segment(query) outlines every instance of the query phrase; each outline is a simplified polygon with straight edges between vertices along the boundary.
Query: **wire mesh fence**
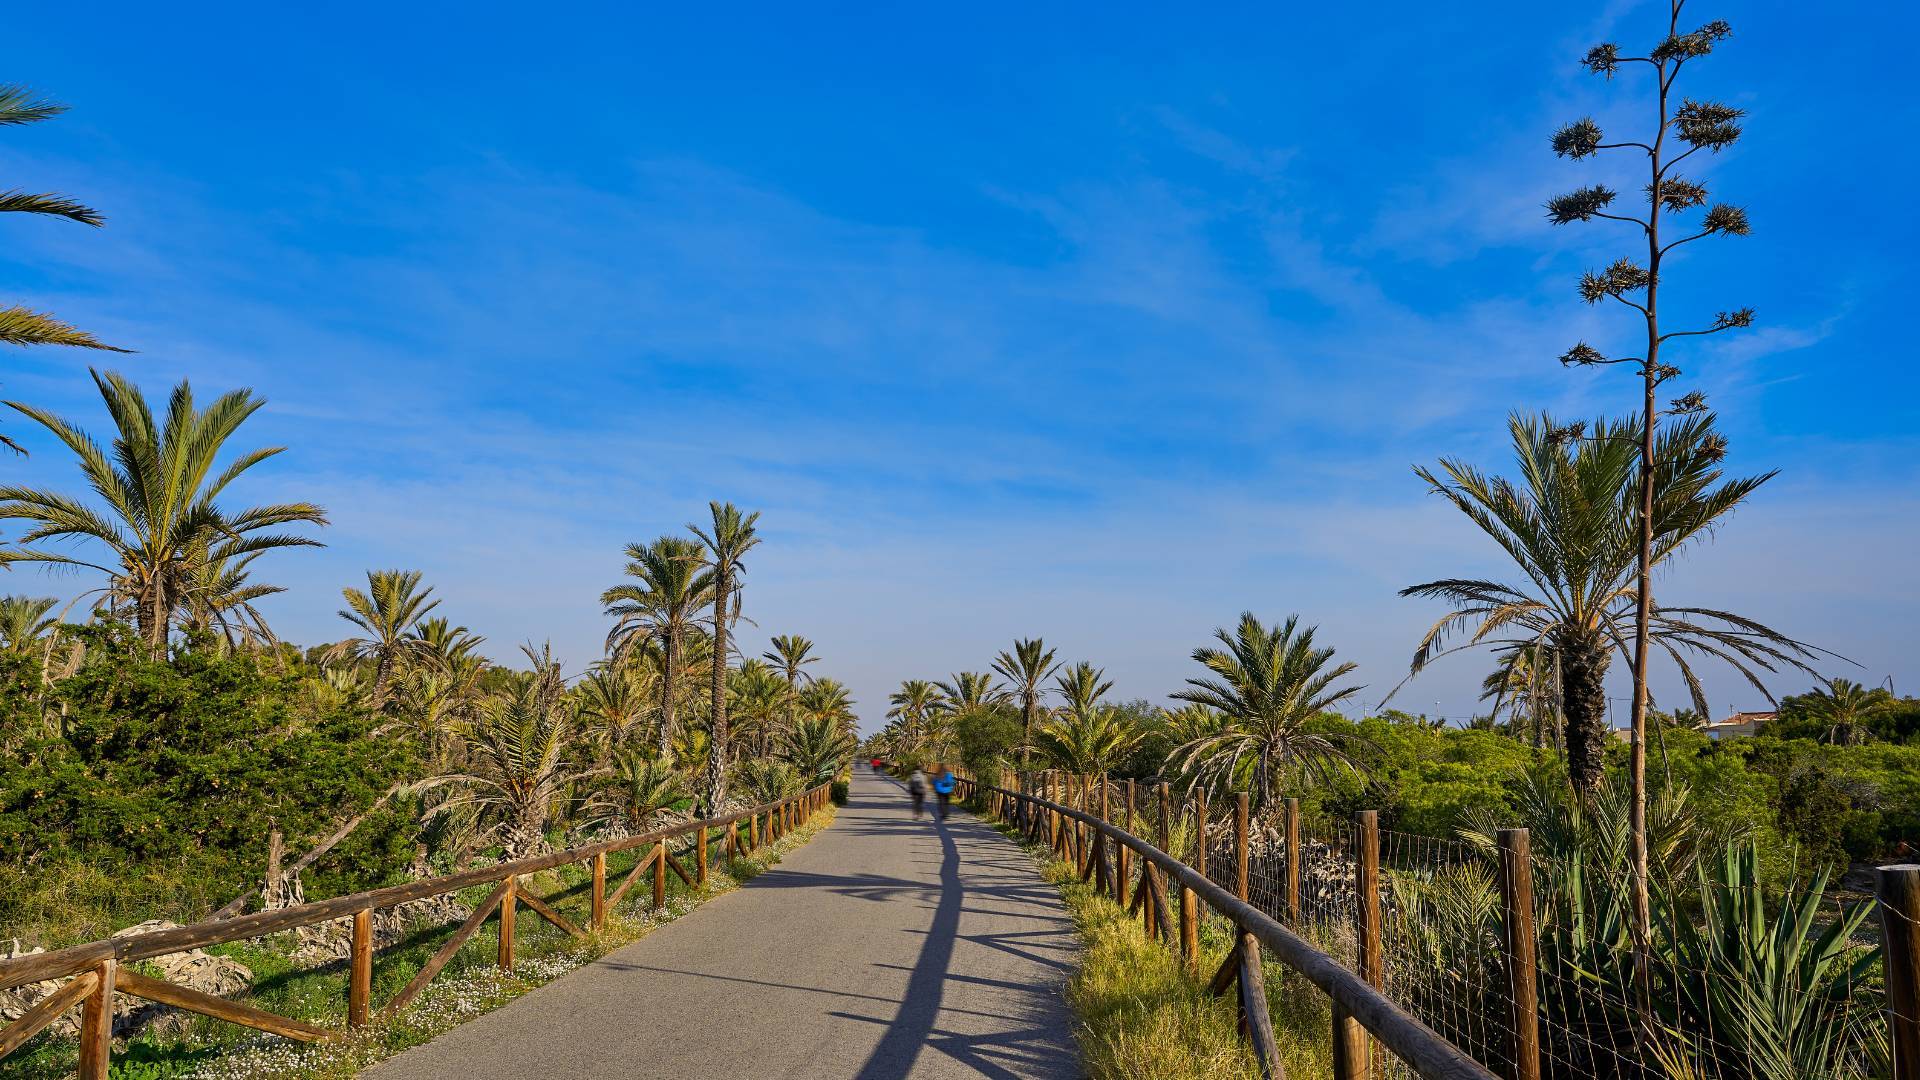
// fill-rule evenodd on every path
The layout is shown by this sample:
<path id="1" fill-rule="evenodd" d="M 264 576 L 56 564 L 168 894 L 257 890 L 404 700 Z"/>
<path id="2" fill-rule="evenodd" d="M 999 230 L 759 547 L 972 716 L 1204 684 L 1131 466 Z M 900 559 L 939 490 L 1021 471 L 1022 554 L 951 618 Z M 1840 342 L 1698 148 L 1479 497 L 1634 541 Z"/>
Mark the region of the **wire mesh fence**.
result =
<path id="1" fill-rule="evenodd" d="M 1588 1080 L 1906 1079 L 1920 1074 L 1920 1021 L 1912 1004 L 1920 978 L 1920 883 L 1906 900 L 1838 896 L 1823 874 L 1765 887 L 1758 874 L 1759 852 L 1734 846 L 1724 854 L 1686 859 L 1686 873 L 1651 883 L 1649 939 L 1635 942 L 1632 881 L 1619 852 L 1548 844 L 1506 850 L 1492 837 L 1439 838 L 1378 829 L 1371 820 L 1302 822 L 1297 804 L 1282 804 L 1240 822 L 1234 801 L 1179 798 L 1148 785 L 1101 784 L 1097 780 L 1067 786 L 1068 802 L 1163 847 L 1363 977 L 1461 1051 L 1499 1075 Z M 1372 1076 L 1414 1076 L 1405 1064 L 1375 1051 Z M 1524 863 L 1529 895 L 1517 901 L 1513 879 Z M 1517 959 L 1522 941 L 1531 942 L 1530 972 Z M 1084 841 L 1077 854 L 1093 870 Z"/>

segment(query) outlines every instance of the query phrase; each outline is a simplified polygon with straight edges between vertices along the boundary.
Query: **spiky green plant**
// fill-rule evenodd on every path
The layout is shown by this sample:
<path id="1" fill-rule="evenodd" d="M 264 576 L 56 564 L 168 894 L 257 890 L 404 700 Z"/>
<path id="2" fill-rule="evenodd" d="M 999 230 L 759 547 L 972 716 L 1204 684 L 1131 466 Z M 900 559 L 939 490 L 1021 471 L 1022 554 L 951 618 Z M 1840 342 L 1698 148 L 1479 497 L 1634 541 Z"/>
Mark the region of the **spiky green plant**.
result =
<path id="1" fill-rule="evenodd" d="M 1822 866 L 1805 885 L 1787 888 L 1770 911 L 1757 843 L 1749 841 L 1728 845 L 1719 858 L 1701 862 L 1697 881 L 1701 911 L 1699 924 L 1686 917 L 1657 919 L 1682 977 L 1676 980 L 1675 1030 L 1691 1033 L 1684 1041 L 1723 1075 L 1736 1074 L 1762 1080 L 1840 1080 L 1867 1075 L 1862 1035 L 1878 1004 L 1867 997 L 1880 950 L 1855 941 L 1874 908 L 1865 902 L 1823 920 L 1831 869 Z M 1670 913 L 1685 903 L 1671 894 L 1659 898 Z"/>
<path id="2" fill-rule="evenodd" d="M 516 859 L 540 853 L 546 846 L 545 834 L 555 808 L 578 772 L 563 756 L 574 721 L 573 709 L 544 693 L 537 679 L 518 682 L 504 695 L 485 701 L 478 718 L 459 730 L 468 745 L 468 769 L 440 779 L 457 786 L 456 794 L 438 807 L 438 814 L 466 805 L 481 811 L 482 839 L 497 838 L 505 847 L 505 858 Z"/>

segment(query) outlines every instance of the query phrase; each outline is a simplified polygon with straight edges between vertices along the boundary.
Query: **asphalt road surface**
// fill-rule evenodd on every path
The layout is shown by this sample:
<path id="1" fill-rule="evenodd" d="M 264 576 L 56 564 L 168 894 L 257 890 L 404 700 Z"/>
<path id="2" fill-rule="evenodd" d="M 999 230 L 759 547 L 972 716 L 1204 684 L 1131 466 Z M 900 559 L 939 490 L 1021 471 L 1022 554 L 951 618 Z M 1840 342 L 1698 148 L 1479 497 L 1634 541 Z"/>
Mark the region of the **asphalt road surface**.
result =
<path id="1" fill-rule="evenodd" d="M 957 810 L 945 823 L 914 819 L 904 790 L 861 766 L 835 823 L 773 868 L 637 942 L 362 1074 L 375 1080 L 477 1080 L 484 1077 L 950 1078 L 1062 1078 L 1080 1075 L 1061 989 L 1073 962 L 1078 940 L 1053 887 L 1040 880 L 1029 857 L 989 826 Z"/>

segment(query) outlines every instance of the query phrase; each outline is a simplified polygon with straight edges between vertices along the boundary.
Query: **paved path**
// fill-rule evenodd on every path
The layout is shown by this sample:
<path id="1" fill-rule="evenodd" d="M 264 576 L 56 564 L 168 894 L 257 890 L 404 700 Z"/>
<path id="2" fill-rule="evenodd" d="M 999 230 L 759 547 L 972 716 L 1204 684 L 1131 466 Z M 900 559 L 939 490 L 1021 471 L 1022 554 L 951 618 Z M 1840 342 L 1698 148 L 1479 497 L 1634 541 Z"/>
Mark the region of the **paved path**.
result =
<path id="1" fill-rule="evenodd" d="M 1053 887 L 1040 880 L 1027 856 L 990 827 L 958 811 L 943 826 L 913 819 L 903 790 L 861 767 L 835 823 L 771 870 L 643 939 L 365 1073 L 372 1080 L 475 1080 L 485 1077 L 937 1078 L 1059 1078 L 1080 1076 L 1061 992 L 1078 940 Z"/>

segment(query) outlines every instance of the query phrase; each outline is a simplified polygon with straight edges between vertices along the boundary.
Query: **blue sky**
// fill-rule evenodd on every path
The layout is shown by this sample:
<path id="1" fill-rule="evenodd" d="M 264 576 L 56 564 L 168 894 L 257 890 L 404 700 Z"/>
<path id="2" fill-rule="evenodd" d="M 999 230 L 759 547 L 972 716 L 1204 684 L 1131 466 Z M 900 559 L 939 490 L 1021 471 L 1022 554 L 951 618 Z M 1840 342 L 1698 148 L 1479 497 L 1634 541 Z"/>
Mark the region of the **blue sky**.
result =
<path id="1" fill-rule="evenodd" d="M 1656 5 L 1331 8 L 977 5 L 949 12 L 872 7 L 576 8 L 544 21 L 523 6 L 99 7 L 84 34 L 47 14 L 14 20 L 3 77 L 71 103 L 59 121 L 0 133 L 0 187 L 65 191 L 108 214 L 103 232 L 55 221 L 1 221 L 0 298 L 46 308 L 140 353 L 107 361 L 158 395 L 182 376 L 206 393 L 250 385 L 270 400 L 246 441 L 291 446 L 237 495 L 314 498 L 332 511 L 325 550 L 280 554 L 259 569 L 292 591 L 267 606 L 277 631 L 302 642 L 338 637 L 338 590 L 371 566 L 417 566 L 502 659 L 522 640 L 550 638 L 575 670 L 599 652 L 598 592 L 619 577 L 620 545 L 683 526 L 715 496 L 763 510 L 764 547 L 750 563 L 746 636 L 810 635 L 873 725 L 898 679 L 979 667 L 1015 637 L 1035 634 L 1108 668 L 1123 694 L 1158 698 L 1190 674 L 1186 653 L 1243 609 L 1317 622 L 1379 700 L 1436 609 L 1394 594 L 1416 580 L 1503 570 L 1489 544 L 1422 489 L 1409 467 L 1448 453 L 1503 467 L 1505 414 L 1518 407 L 1582 415 L 1631 405 L 1624 374 L 1563 371 L 1552 359 L 1577 339 L 1626 345 L 1633 325 L 1574 296 L 1577 273 L 1630 251 L 1625 235 L 1599 225 L 1553 230 L 1539 205 L 1557 191 L 1626 173 L 1554 159 L 1546 140 L 1557 123 L 1591 113 L 1623 133 L 1638 116 L 1644 83 L 1586 77 L 1574 62 L 1593 40 L 1651 41 Z M 1858 15 L 1770 3 L 1698 7 L 1687 21 L 1730 18 L 1737 35 L 1682 87 L 1750 109 L 1747 140 L 1689 173 L 1752 213 L 1754 237 L 1695 245 L 1669 278 L 1669 311 L 1757 307 L 1757 330 L 1687 347 L 1677 361 L 1722 412 L 1738 470 L 1784 470 L 1714 541 L 1660 581 L 1661 597 L 1737 608 L 1860 661 L 1853 677 L 1915 689 L 1918 405 L 1906 315 L 1916 229 L 1906 210 L 1920 109 L 1899 73 L 1919 16 L 1898 4 Z M 104 429 L 84 354 L 9 352 L 0 391 Z M 1463 657 L 1420 677 L 1395 704 L 1464 716 L 1485 664 Z M 31 483 L 74 485 L 69 459 L 18 417 L 6 425 L 34 454 L 3 467 Z M 72 593 L 84 584 L 16 570 L 10 590 Z M 1713 678 L 1725 708 L 1760 705 L 1735 679 Z"/>

